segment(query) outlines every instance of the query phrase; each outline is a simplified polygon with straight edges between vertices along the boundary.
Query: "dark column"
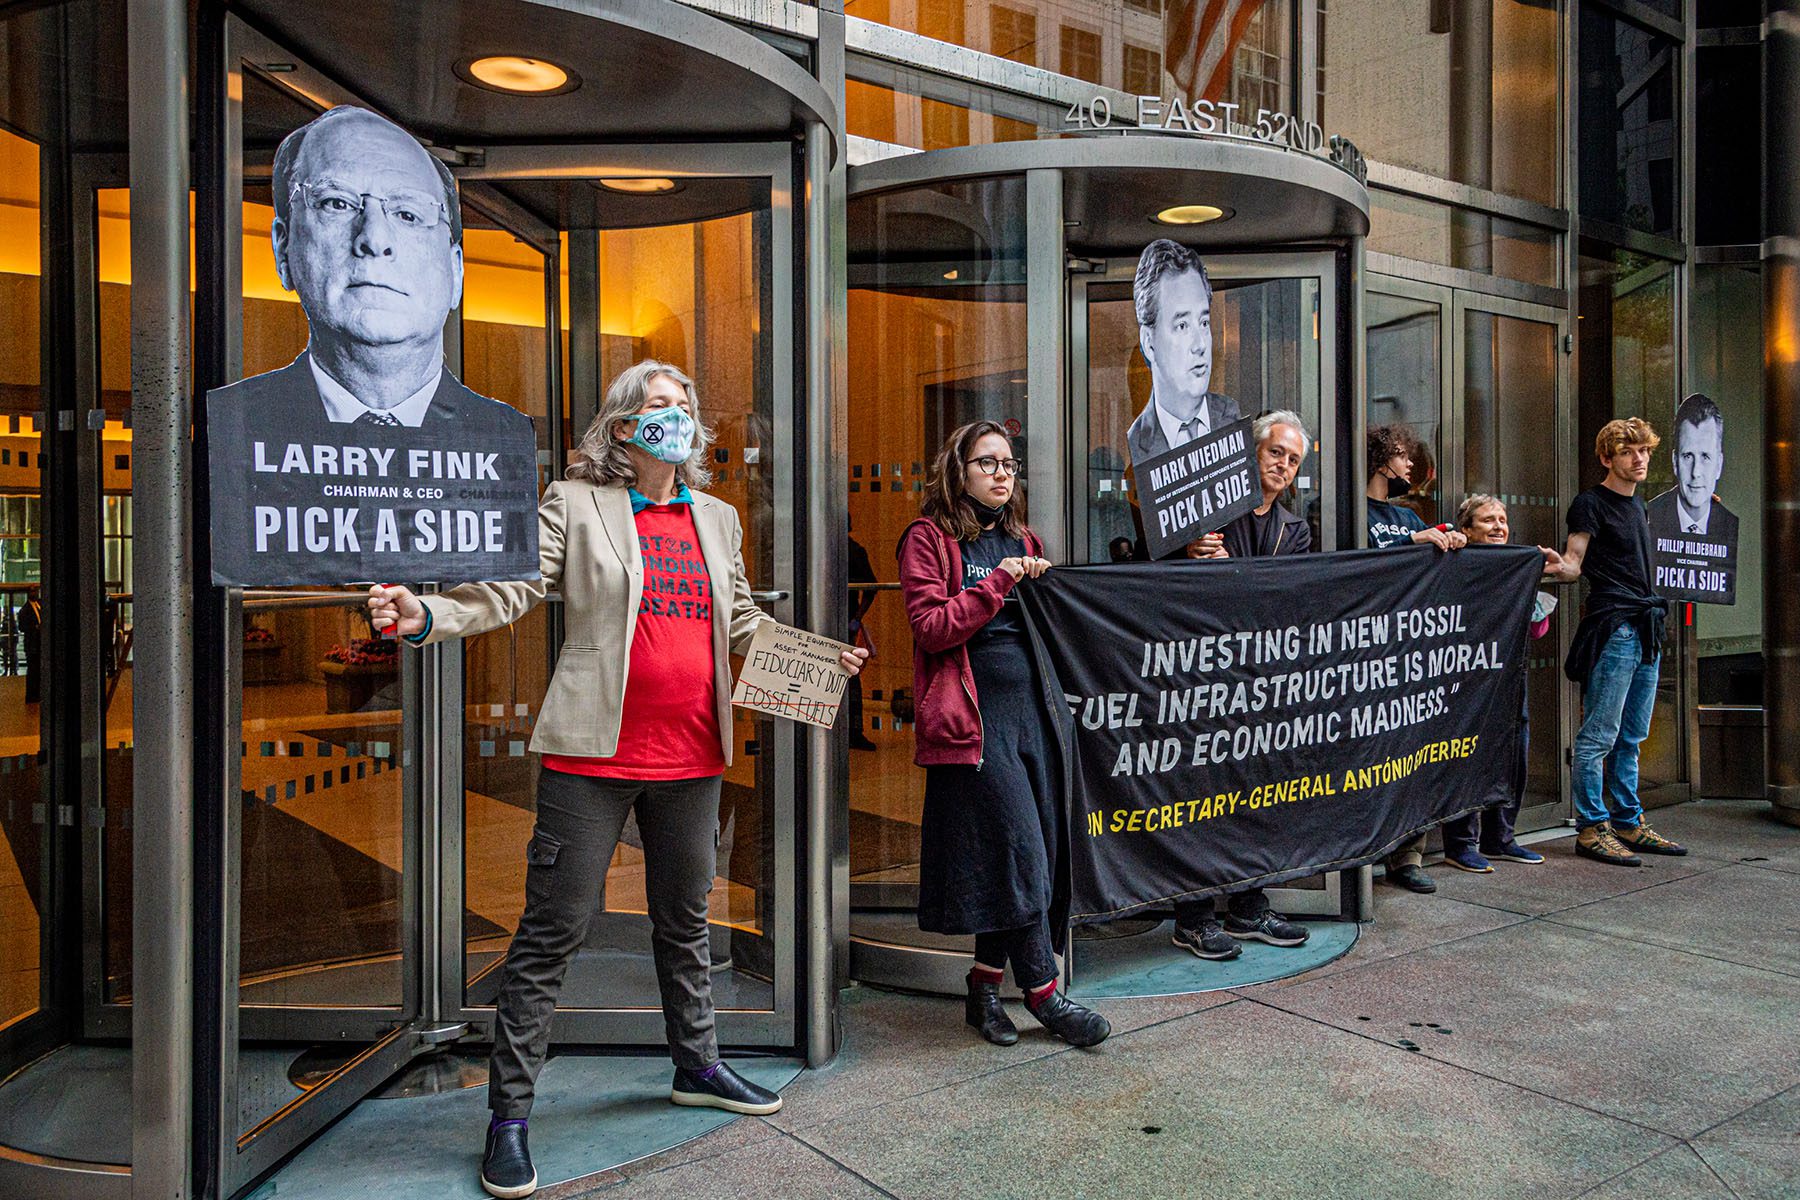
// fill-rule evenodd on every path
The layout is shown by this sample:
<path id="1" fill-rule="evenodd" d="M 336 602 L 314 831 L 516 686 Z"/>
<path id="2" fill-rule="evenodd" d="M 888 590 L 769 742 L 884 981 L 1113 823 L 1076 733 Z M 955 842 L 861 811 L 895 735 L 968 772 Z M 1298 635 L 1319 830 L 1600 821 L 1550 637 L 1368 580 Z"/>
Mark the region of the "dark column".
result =
<path id="1" fill-rule="evenodd" d="M 1765 365 L 1764 605 L 1767 743 L 1767 793 L 1778 818 L 1800 826 L 1800 595 L 1795 564 L 1800 561 L 1800 0 L 1769 0 L 1764 57 L 1764 239 L 1762 256 Z"/>

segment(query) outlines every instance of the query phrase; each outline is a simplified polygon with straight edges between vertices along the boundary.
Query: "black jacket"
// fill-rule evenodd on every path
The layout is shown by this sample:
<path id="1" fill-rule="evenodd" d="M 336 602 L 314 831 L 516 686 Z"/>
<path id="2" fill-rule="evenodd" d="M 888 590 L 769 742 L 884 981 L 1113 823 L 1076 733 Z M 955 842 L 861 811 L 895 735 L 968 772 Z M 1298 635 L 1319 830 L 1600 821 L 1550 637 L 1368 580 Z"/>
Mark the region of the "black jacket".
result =
<path id="1" fill-rule="evenodd" d="M 1222 529 L 1226 551 L 1234 558 L 1266 557 L 1305 553 L 1313 547 L 1310 527 L 1305 519 L 1290 512 L 1277 500 L 1269 510 L 1275 519 L 1265 524 L 1262 537 L 1258 540 L 1255 513 L 1244 513 Z"/>

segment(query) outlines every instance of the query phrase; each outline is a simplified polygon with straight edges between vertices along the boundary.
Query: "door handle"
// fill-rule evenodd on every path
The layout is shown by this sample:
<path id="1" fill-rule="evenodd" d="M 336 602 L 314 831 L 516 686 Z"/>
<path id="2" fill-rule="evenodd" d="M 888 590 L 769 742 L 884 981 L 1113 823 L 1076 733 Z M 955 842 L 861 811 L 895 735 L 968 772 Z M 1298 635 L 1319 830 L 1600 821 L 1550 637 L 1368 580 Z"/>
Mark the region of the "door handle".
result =
<path id="1" fill-rule="evenodd" d="M 758 604 L 779 602 L 790 598 L 790 593 L 786 590 L 767 590 L 763 591 L 750 591 L 750 598 Z"/>

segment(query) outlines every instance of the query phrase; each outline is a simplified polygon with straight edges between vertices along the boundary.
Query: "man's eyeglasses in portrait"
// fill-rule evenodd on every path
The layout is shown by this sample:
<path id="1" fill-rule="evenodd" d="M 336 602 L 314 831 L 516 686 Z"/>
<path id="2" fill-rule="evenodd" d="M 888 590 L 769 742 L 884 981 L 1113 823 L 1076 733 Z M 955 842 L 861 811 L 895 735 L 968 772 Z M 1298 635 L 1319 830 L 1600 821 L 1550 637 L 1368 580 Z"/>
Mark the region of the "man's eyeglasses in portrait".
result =
<path id="1" fill-rule="evenodd" d="M 430 196 L 416 193 L 399 193 L 386 197 L 356 192 L 352 188 L 329 181 L 305 181 L 295 185 L 293 192 L 309 210 L 322 220 L 331 223 L 346 223 L 364 211 L 365 202 L 376 202 L 390 221 L 400 228 L 421 232 L 435 228 L 447 218 L 443 202 Z"/>

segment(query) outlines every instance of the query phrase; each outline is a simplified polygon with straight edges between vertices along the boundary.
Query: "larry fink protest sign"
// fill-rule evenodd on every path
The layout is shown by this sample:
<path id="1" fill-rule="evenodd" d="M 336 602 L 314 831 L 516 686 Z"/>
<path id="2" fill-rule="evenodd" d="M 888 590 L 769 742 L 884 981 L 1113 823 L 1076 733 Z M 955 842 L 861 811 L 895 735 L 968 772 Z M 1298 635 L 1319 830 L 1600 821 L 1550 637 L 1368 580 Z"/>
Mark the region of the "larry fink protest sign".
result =
<path id="1" fill-rule="evenodd" d="M 1513 789 L 1527 623 L 1544 558 L 1535 548 L 1472 548 L 1449 554 L 1421 547 L 1218 562 L 1059 568 L 1019 589 L 1047 686 L 1067 706 L 1058 713 L 1069 765 L 1073 922 L 1101 921 L 1169 900 L 1217 893 L 1239 883 L 1265 885 L 1372 861 L 1418 831 L 1447 818 L 1509 798 Z"/>
<path id="2" fill-rule="evenodd" d="M 281 585 L 416 580 L 449 582 L 533 579 L 538 576 L 537 439 L 529 416 L 464 387 L 444 365 L 444 326 L 462 298 L 462 226 L 455 182 L 447 169 L 408 134 L 373 112 L 346 106 L 332 109 L 286 137 L 274 159 L 271 241 L 281 284 L 296 293 L 308 323 L 308 347 L 290 364 L 208 393 L 207 406 L 213 581 L 222 585 Z"/>

